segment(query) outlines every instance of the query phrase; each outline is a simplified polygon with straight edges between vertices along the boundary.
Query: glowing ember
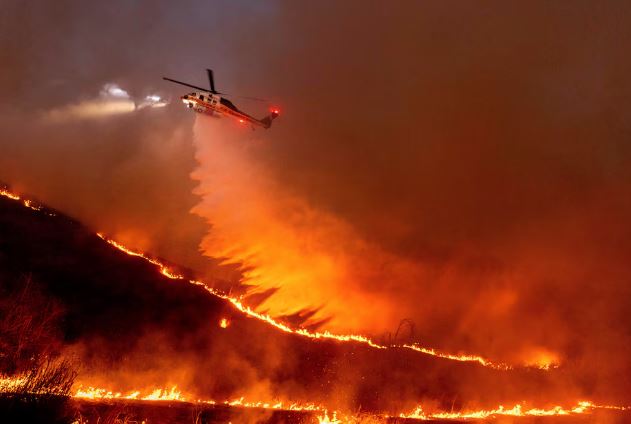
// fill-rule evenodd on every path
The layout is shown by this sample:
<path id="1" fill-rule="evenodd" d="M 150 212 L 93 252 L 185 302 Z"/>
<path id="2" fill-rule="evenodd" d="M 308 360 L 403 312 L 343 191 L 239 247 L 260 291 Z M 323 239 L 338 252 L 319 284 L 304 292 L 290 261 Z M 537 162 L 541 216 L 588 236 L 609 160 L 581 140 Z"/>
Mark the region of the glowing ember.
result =
<path id="1" fill-rule="evenodd" d="M 220 327 L 225 329 L 226 328 L 229 326 L 229 322 L 226 318 L 222 318 L 220 321 L 219 325 Z"/>

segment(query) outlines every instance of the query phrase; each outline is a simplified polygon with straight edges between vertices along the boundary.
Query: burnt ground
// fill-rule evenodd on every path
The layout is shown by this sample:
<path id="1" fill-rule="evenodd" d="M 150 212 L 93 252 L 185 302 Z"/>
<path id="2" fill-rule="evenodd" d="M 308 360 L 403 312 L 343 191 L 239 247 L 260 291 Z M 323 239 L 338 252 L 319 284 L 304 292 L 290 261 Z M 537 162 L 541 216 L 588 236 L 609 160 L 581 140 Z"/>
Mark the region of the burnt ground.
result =
<path id="1" fill-rule="evenodd" d="M 563 369 L 547 373 L 535 370 L 497 371 L 474 364 L 450 361 L 399 349 L 377 350 L 361 344 L 321 340 L 315 341 L 279 331 L 260 321 L 244 316 L 225 301 L 196 286 L 166 278 L 151 264 L 140 258 L 127 255 L 103 241 L 90 229 L 56 211 L 28 209 L 18 202 L 0 196 L 0 275 L 3 293 L 15 290 L 28 278 L 63 309 L 63 316 L 59 323 L 62 345 L 76 351 L 81 364 L 79 380 L 109 384 L 111 389 L 121 391 L 175 385 L 203 399 L 266 398 L 318 403 L 334 409 L 395 413 L 412 410 L 419 401 L 429 401 L 444 410 L 456 409 L 475 403 L 487 408 L 515 404 L 527 398 L 546 406 L 546 401 L 567 404 L 575 401 L 555 400 L 552 395 L 562 386 Z M 230 318 L 231 326 L 224 330 L 216 325 L 223 316 Z M 219 409 L 211 414 L 223 414 Z"/>

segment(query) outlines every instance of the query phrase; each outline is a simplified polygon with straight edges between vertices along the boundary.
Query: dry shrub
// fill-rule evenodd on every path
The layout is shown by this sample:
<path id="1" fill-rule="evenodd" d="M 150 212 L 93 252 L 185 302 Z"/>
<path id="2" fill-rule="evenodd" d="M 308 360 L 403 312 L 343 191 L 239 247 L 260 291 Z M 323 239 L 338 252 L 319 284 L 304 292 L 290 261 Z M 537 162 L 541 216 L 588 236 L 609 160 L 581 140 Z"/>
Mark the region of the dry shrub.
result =
<path id="1" fill-rule="evenodd" d="M 77 373 L 70 361 L 64 359 L 60 360 L 54 360 L 49 358 L 44 361 L 34 365 L 25 373 L 21 374 L 17 384 L 13 386 L 12 394 L 25 395 L 36 395 L 45 396 L 49 395 L 58 396 L 69 396 Z"/>
<path id="2" fill-rule="evenodd" d="M 0 297 L 0 374 L 13 376 L 13 383 L 2 387 L 5 393 L 19 394 L 68 396 L 77 373 L 68 360 L 56 358 L 61 344 L 58 324 L 62 310 L 55 302 L 45 295 L 30 276 L 20 279 L 12 292 Z"/>
<path id="3" fill-rule="evenodd" d="M 48 296 L 47 297 L 29 275 L 19 280 L 11 293 L 0 293 L 0 374 L 10 375 L 26 373 L 32 373 L 33 367 L 52 365 L 44 363 L 57 354 L 61 345 L 61 338 L 58 324 L 62 313 L 62 308 Z"/>

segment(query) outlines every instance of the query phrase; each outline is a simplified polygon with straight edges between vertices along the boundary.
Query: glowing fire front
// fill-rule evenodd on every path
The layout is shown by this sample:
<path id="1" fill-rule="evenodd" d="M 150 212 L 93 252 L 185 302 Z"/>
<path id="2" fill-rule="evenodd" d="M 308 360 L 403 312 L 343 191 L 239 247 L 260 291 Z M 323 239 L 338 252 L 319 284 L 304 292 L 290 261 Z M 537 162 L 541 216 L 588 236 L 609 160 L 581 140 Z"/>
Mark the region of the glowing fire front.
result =
<path id="1" fill-rule="evenodd" d="M 0 188 L 0 196 L 2 196 L 22 203 L 26 207 L 35 211 L 41 211 L 42 207 L 37 204 L 32 200 L 23 198 L 19 195 L 15 193 L 9 191 L 5 188 Z M 54 216 L 53 213 L 48 212 L 49 215 Z"/>
<path id="2" fill-rule="evenodd" d="M 99 388 L 90 387 L 84 388 L 80 386 L 75 393 L 73 397 L 87 399 L 121 399 L 136 400 L 157 401 L 161 400 L 168 401 L 187 401 L 182 395 L 175 386 L 169 389 L 155 389 L 146 394 L 141 395 L 141 391 L 132 391 L 126 394 L 123 394 L 119 392 L 114 392 Z"/>
<path id="3" fill-rule="evenodd" d="M 109 400 L 114 399 L 129 400 L 152 401 L 170 401 L 196 403 L 211 405 L 221 405 L 237 407 L 267 409 L 276 410 L 299 411 L 325 411 L 324 407 L 311 403 L 304 404 L 278 401 L 247 401 L 243 397 L 231 400 L 220 401 L 207 399 L 197 399 L 190 395 L 183 395 L 176 385 L 170 388 L 164 388 L 152 389 L 144 392 L 139 390 L 131 391 L 126 393 L 116 392 L 101 388 L 89 387 L 80 387 L 75 392 L 74 397 L 79 399 L 96 400 Z"/>
<path id="4" fill-rule="evenodd" d="M 597 405 L 589 401 L 580 401 L 574 406 L 565 408 L 560 406 L 555 406 L 547 409 L 537 408 L 531 408 L 527 409 L 522 405 L 518 404 L 508 409 L 500 405 L 498 408 L 489 410 L 475 410 L 459 412 L 447 412 L 425 413 L 421 405 L 409 414 L 400 414 L 401 418 L 417 419 L 424 420 L 434 420 L 438 419 L 447 420 L 480 419 L 491 418 L 501 416 L 523 417 L 532 416 L 565 416 L 591 413 L 595 410 L 600 409 L 606 409 L 624 411 L 630 409 L 628 407 L 605 405 Z"/>
<path id="5" fill-rule="evenodd" d="M 163 275 L 171 279 L 187 281 L 191 284 L 198 285 L 211 294 L 228 301 L 238 310 L 248 316 L 265 322 L 282 331 L 313 339 L 329 339 L 344 342 L 356 342 L 365 344 L 375 349 L 400 348 L 408 349 L 425 354 L 446 359 L 464 362 L 474 362 L 486 367 L 502 370 L 512 369 L 512 365 L 494 362 L 478 355 L 444 353 L 431 348 L 427 348 L 414 344 L 386 346 L 375 342 L 366 336 L 358 335 L 341 335 L 332 333 L 328 331 L 318 332 L 313 332 L 300 328 L 295 329 L 276 320 L 271 316 L 257 312 L 248 306 L 242 303 L 241 299 L 229 296 L 216 290 L 201 281 L 195 280 L 187 280 L 184 276 L 177 273 L 164 263 L 143 253 L 132 250 L 100 233 L 96 233 L 100 238 L 128 255 L 139 257 L 155 265 Z M 227 321 L 222 320 L 219 325 L 224 329 L 229 325 Z"/>
<path id="6" fill-rule="evenodd" d="M 330 411 L 320 405 L 312 404 L 287 403 L 280 401 L 257 402 L 247 401 L 243 398 L 222 401 L 210 400 L 195 400 L 190 396 L 184 396 L 175 386 L 169 389 L 156 389 L 143 393 L 139 391 L 132 391 L 126 394 L 90 387 L 77 389 L 74 398 L 93 400 L 123 399 L 128 400 L 157 401 L 173 401 L 194 403 L 210 405 L 221 405 L 235 407 L 275 410 L 312 412 L 317 413 L 316 419 L 319 424 L 348 424 L 357 422 L 356 416 L 343 414 L 339 411 Z M 511 408 L 507 408 L 501 405 L 494 409 L 467 410 L 458 412 L 425 412 L 422 406 L 418 406 L 413 412 L 400 414 L 398 418 L 421 420 L 477 420 L 504 416 L 517 417 L 537 417 L 566 416 L 590 414 L 596 410 L 605 410 L 628 411 L 629 407 L 610 405 L 599 405 L 589 401 L 581 401 L 570 407 L 555 406 L 548 408 L 528 408 L 520 404 L 515 405 Z M 373 419 L 385 422 L 389 418 L 396 418 L 389 415 L 372 415 Z"/>
<path id="7" fill-rule="evenodd" d="M 14 392 L 18 390 L 23 386 L 26 381 L 26 377 L 22 376 L 14 376 L 12 377 L 0 375 L 0 393 L 10 393 Z"/>
<path id="8" fill-rule="evenodd" d="M 157 402 L 183 402 L 195 404 L 227 406 L 241 408 L 251 408 L 284 411 L 298 411 L 317 414 L 312 417 L 320 424 L 348 424 L 360 422 L 355 414 L 345 414 L 339 411 L 330 411 L 323 406 L 312 403 L 297 403 L 278 401 L 247 401 L 243 397 L 231 400 L 220 401 L 207 399 L 197 399 L 190 395 L 184 395 L 177 387 L 149 389 L 144 391 L 134 390 L 124 393 L 109 390 L 101 388 L 80 386 L 73 395 L 75 399 L 91 401 L 114 400 Z M 537 417 L 568 416 L 590 414 L 597 410 L 629 411 L 631 407 L 626 406 L 606 405 L 596 404 L 590 401 L 579 401 L 575 405 L 566 407 L 558 406 L 547 408 L 529 408 L 521 404 L 514 405 L 511 409 L 501 405 L 494 409 L 467 410 L 458 412 L 426 412 L 422 406 L 418 406 L 415 410 L 395 416 L 384 414 L 370 415 L 372 422 L 385 422 L 390 418 L 401 418 L 419 420 L 478 420 L 504 416 L 517 417 Z M 23 384 L 25 377 L 20 375 L 11 377 L 0 375 L 0 393 L 13 393 Z"/>

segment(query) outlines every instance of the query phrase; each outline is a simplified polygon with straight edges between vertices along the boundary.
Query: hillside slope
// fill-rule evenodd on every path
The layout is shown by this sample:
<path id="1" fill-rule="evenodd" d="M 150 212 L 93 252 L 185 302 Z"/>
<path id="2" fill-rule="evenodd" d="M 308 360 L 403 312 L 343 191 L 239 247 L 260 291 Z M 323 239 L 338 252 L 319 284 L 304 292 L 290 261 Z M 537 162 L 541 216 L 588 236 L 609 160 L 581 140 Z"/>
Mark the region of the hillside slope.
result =
<path id="1" fill-rule="evenodd" d="M 175 386 L 193 398 L 230 399 L 244 397 L 248 400 L 313 402 L 337 409 L 386 411 L 392 413 L 412 410 L 421 401 L 446 410 L 477 406 L 495 407 L 499 403 L 509 403 L 529 399 L 544 405 L 558 400 L 551 396 L 562 383 L 562 371 L 549 373 L 533 370 L 496 371 L 476 364 L 446 360 L 403 349 L 376 349 L 359 343 L 309 339 L 280 331 L 262 321 L 245 316 L 226 301 L 210 294 L 201 287 L 170 279 L 160 273 L 158 268 L 144 259 L 128 255 L 99 238 L 94 232 L 60 213 L 46 209 L 34 210 L 6 197 L 0 197 L 0 275 L 7 290 L 18 285 L 27 276 L 63 308 L 63 318 L 60 325 L 65 352 L 81 362 L 78 384 L 123 392 Z M 226 329 L 220 325 L 223 318 L 228 325 Z"/>

